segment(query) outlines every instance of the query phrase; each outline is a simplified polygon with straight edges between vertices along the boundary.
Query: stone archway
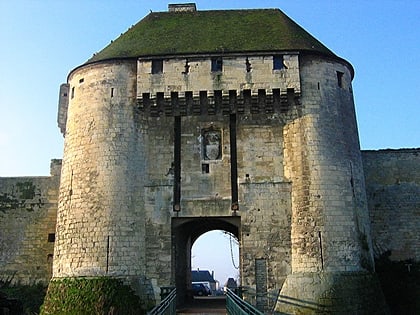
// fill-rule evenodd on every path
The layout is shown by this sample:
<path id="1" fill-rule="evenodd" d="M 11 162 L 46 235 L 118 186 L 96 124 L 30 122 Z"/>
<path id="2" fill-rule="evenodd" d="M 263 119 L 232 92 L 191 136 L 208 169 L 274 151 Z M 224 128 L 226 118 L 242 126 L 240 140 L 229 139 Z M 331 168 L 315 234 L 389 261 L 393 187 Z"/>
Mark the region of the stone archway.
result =
<path id="1" fill-rule="evenodd" d="M 240 223 L 241 221 L 239 216 L 235 217 L 230 216 L 228 217 L 194 217 L 172 218 L 172 279 L 173 277 L 177 289 L 178 303 L 180 305 L 192 300 L 191 283 L 191 249 L 194 242 L 203 234 L 212 230 L 223 230 L 233 234 L 240 242 Z"/>

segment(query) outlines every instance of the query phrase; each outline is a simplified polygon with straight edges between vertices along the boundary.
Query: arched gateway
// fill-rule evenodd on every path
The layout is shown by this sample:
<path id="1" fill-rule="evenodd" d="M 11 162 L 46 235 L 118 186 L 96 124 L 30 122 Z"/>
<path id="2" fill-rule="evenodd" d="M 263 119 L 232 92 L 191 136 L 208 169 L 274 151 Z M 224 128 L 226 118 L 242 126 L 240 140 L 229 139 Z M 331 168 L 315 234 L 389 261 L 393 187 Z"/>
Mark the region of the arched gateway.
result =
<path id="1" fill-rule="evenodd" d="M 190 4 L 170 6 L 169 12 L 152 12 L 88 61 L 70 72 L 67 83 L 61 86 L 59 125 L 65 137 L 53 271 L 52 288 L 62 279 L 82 279 L 89 282 L 94 277 L 118 280 L 134 289 L 146 309 L 157 302 L 161 286 L 177 285 L 180 303 L 188 297 L 191 243 L 202 233 L 213 228 L 224 229 L 236 235 L 240 241 L 240 265 L 241 285 L 278 296 L 276 310 L 282 312 L 341 313 L 375 313 L 383 309 L 380 291 L 374 275 L 369 221 L 351 84 L 354 72 L 350 64 L 332 52 L 277 9 L 198 11 Z"/>
<path id="2" fill-rule="evenodd" d="M 223 230 L 232 234 L 239 239 L 240 223 L 240 217 L 227 216 L 225 217 L 191 217 L 173 218 L 172 223 L 173 251 L 172 255 L 173 259 L 173 264 L 172 269 L 174 273 L 175 285 L 177 289 L 178 301 L 181 304 L 187 300 L 192 298 L 191 291 L 191 250 L 194 243 L 200 236 L 207 232 L 214 230 Z M 217 252 L 208 254 L 218 256 Z"/>

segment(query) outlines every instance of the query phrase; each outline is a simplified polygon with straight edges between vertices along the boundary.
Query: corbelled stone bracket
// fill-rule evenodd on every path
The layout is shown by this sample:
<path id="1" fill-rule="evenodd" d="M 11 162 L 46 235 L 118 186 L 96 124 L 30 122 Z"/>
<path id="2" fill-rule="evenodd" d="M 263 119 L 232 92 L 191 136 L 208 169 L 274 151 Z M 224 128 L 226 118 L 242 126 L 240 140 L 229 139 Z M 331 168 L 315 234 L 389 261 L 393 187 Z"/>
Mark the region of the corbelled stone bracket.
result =
<path id="1" fill-rule="evenodd" d="M 260 89 L 256 92 L 249 90 L 240 91 L 239 95 L 235 89 L 227 92 L 221 90 L 209 91 L 201 91 L 196 94 L 190 91 L 182 92 L 173 92 L 168 95 L 162 92 L 158 92 L 152 96 L 150 93 L 143 93 L 141 97 L 137 99 L 137 106 L 140 112 L 147 116 L 153 117 L 166 116 L 186 116 L 211 115 L 215 115 L 220 113 L 224 115 L 237 114 L 259 114 L 286 113 L 294 106 L 300 106 L 300 93 L 292 88 L 284 91 L 279 89 L 268 90 Z"/>

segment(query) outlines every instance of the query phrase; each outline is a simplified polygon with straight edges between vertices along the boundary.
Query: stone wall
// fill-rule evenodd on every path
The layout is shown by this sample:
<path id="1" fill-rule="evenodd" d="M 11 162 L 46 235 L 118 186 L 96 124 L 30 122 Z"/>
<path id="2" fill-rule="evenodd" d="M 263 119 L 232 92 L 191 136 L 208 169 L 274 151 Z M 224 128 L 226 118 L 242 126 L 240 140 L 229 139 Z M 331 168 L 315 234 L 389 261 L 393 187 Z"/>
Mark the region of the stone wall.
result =
<path id="1" fill-rule="evenodd" d="M 18 177 L 0 178 L 0 281 L 12 280 L 12 284 L 32 284 L 40 282 L 47 284 L 51 276 L 56 225 L 58 190 L 60 178 L 61 160 L 51 160 L 51 175 L 43 177 Z"/>
<path id="2" fill-rule="evenodd" d="M 420 262 L 420 244 L 419 240 L 420 218 L 420 149 L 402 149 L 396 150 L 362 151 L 364 169 L 366 180 L 366 185 L 372 229 L 372 234 L 375 256 L 379 256 L 387 252 L 391 260 L 397 261 L 411 259 Z"/>
<path id="3" fill-rule="evenodd" d="M 152 98 L 156 97 L 156 92 L 164 93 L 168 98 L 172 92 L 178 92 L 181 94 L 187 91 L 191 91 L 197 96 L 199 91 L 209 91 L 209 95 L 215 90 L 222 90 L 226 93 L 231 90 L 240 91 L 248 89 L 252 91 L 252 94 L 257 94 L 259 89 L 269 90 L 272 89 L 279 89 L 285 92 L 288 88 L 300 93 L 300 87 L 298 55 L 288 55 L 283 55 L 283 69 L 273 70 L 273 56 L 224 56 L 222 60 L 222 71 L 211 71 L 211 58 L 197 57 L 177 59 L 163 59 L 162 73 L 151 74 L 152 61 L 145 59 L 139 59 L 138 63 L 137 86 L 138 99 L 143 97 L 143 93 L 149 93 Z"/>
<path id="4" fill-rule="evenodd" d="M 60 160 L 52 160 L 51 177 L 32 177 L 0 178 L 1 206 L 0 215 L 1 253 L 1 280 L 13 276 L 16 282 L 29 283 L 40 281 L 46 283 L 51 275 L 53 244 L 52 239 L 48 240 L 48 236 L 53 237 L 55 226 L 58 188 L 61 165 Z M 375 253 L 376 257 L 390 250 L 392 260 L 414 259 L 419 262 L 420 258 L 417 241 L 419 198 L 419 149 L 402 149 L 396 150 L 362 151 L 369 208 L 371 217 L 372 233 Z M 290 214 L 286 214 L 280 217 L 274 213 L 268 220 L 261 210 L 260 202 L 254 202 L 254 206 L 249 202 L 261 193 L 261 189 L 270 196 L 270 191 L 277 186 L 282 188 L 275 191 L 285 191 L 286 195 L 278 200 L 283 204 L 286 212 L 288 208 L 288 188 L 282 184 L 253 183 L 245 177 L 240 183 L 242 206 L 248 215 L 244 220 L 242 227 L 242 251 L 250 250 L 259 241 L 250 239 L 260 228 L 257 222 L 267 222 L 263 225 L 269 234 L 283 219 L 284 234 L 272 239 L 282 240 L 283 246 L 276 244 L 275 251 L 283 251 L 282 266 L 276 264 L 274 269 L 284 269 L 277 278 L 290 272 L 290 252 L 288 243 Z M 156 207 L 156 203 L 161 204 L 162 200 L 172 200 L 172 185 L 169 180 L 165 189 L 153 186 L 146 188 L 145 195 L 150 196 L 146 204 L 146 209 L 150 222 L 160 223 L 162 227 L 169 226 L 170 209 Z M 150 229 L 146 241 L 149 255 L 162 246 L 161 242 L 157 245 L 153 243 L 157 236 L 163 234 L 157 229 Z M 166 261 L 165 265 L 157 264 L 155 259 L 147 269 L 153 274 L 158 274 L 162 270 L 167 270 L 170 265 L 169 257 L 161 256 L 162 261 Z M 244 279 L 254 279 L 254 263 L 251 258 L 243 267 Z M 36 191 L 33 199 L 26 199 L 25 192 Z M 256 257 L 269 257 L 262 252 L 256 252 Z M 259 244 L 256 249 L 269 248 L 264 244 Z M 251 280 L 244 280 L 244 285 L 253 285 Z M 258 238 L 260 242 L 268 242 L 269 238 Z M 169 249 L 170 242 L 163 246 Z M 168 228 L 164 234 L 169 235 L 170 232 Z M 168 210 L 168 214 L 161 213 Z M 267 225 L 268 221 L 272 226 Z"/>
<path id="5" fill-rule="evenodd" d="M 54 277 L 110 276 L 125 279 L 145 301 L 159 300 L 159 287 L 176 283 L 175 246 L 182 246 L 183 281 L 188 280 L 191 246 L 200 235 L 212 229 L 223 229 L 237 236 L 240 243 L 241 285 L 257 291 L 259 307 L 267 308 L 266 294 L 277 293 L 283 285 L 293 291 L 299 281 L 313 281 L 321 271 L 328 272 L 333 281 L 339 272 L 345 278 L 348 272 L 371 270 L 371 241 L 363 172 L 358 140 L 351 84 L 351 73 L 346 64 L 325 60 L 318 56 L 292 55 L 284 55 L 284 70 L 273 70 L 273 56 L 225 57 L 221 73 L 210 73 L 211 57 L 188 61 L 189 73 L 184 74 L 186 59 L 163 60 L 163 74 L 150 74 L 152 60 L 111 61 L 87 65 L 74 70 L 60 90 L 59 125 L 65 136 L 65 150 L 60 182 L 60 162 L 53 162 L 51 178 L 0 178 L 1 278 L 14 276 L 20 282 L 47 281 L 51 276 L 51 264 L 56 220 L 58 224 L 54 258 Z M 420 258 L 417 241 L 419 198 L 418 150 L 363 152 L 369 207 L 371 211 L 374 249 L 380 254 L 389 250 L 393 259 Z M 180 152 L 180 212 L 174 212 L 174 164 L 177 139 Z M 315 287 L 307 286 L 302 296 L 324 295 Z M 232 208 L 235 182 L 237 186 L 239 210 Z M 178 234 L 174 234 L 174 221 L 185 219 L 188 224 L 178 223 Z M 238 173 L 232 184 L 231 171 Z M 59 184 L 61 200 L 57 206 Z M 356 284 L 364 275 L 354 277 Z M 246 61 L 253 66 L 248 72 Z M 182 235 L 184 226 L 190 230 Z M 183 238 L 174 243 L 175 236 Z"/>
<path id="6" fill-rule="evenodd" d="M 181 118 L 181 211 L 175 214 L 172 210 L 173 194 L 173 173 L 171 168 L 174 146 L 174 117 L 164 117 L 149 118 L 145 132 L 150 141 L 146 147 L 148 166 L 145 187 L 146 239 L 147 272 L 157 293 L 159 286 L 166 285 L 170 278 L 171 260 L 171 218 L 175 216 L 179 218 L 220 218 L 232 216 L 230 166 L 231 153 L 229 129 L 229 116 L 223 115 L 220 111 L 214 115 L 187 116 Z M 240 250 L 243 254 L 241 261 L 241 277 L 243 286 L 255 288 L 256 283 L 255 264 L 256 258 L 266 261 L 267 271 L 267 284 L 265 291 L 277 291 L 291 269 L 290 264 L 290 183 L 284 180 L 282 145 L 283 140 L 282 127 L 276 119 L 269 120 L 265 114 L 249 114 L 245 117 L 241 115 L 236 125 L 237 141 L 239 200 L 239 210 L 236 214 L 240 221 Z M 220 131 L 221 139 L 220 147 L 221 153 L 217 159 L 206 159 L 203 152 L 203 130 Z"/>

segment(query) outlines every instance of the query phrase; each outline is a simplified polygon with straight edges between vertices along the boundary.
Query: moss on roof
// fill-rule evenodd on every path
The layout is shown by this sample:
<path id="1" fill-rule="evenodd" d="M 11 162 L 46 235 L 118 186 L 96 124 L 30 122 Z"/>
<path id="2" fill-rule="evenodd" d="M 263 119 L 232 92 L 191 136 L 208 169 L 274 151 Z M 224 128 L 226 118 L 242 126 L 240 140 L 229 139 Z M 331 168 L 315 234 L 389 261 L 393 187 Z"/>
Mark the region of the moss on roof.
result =
<path id="1" fill-rule="evenodd" d="M 274 51 L 310 51 L 336 57 L 332 52 L 278 9 L 257 9 L 255 10 L 223 10 L 184 12 L 163 12 L 151 13 L 101 51 L 93 56 L 87 63 L 117 58 L 132 58 L 144 56 L 177 55 L 203 53 L 230 53 L 251 51 L 255 52 Z"/>

